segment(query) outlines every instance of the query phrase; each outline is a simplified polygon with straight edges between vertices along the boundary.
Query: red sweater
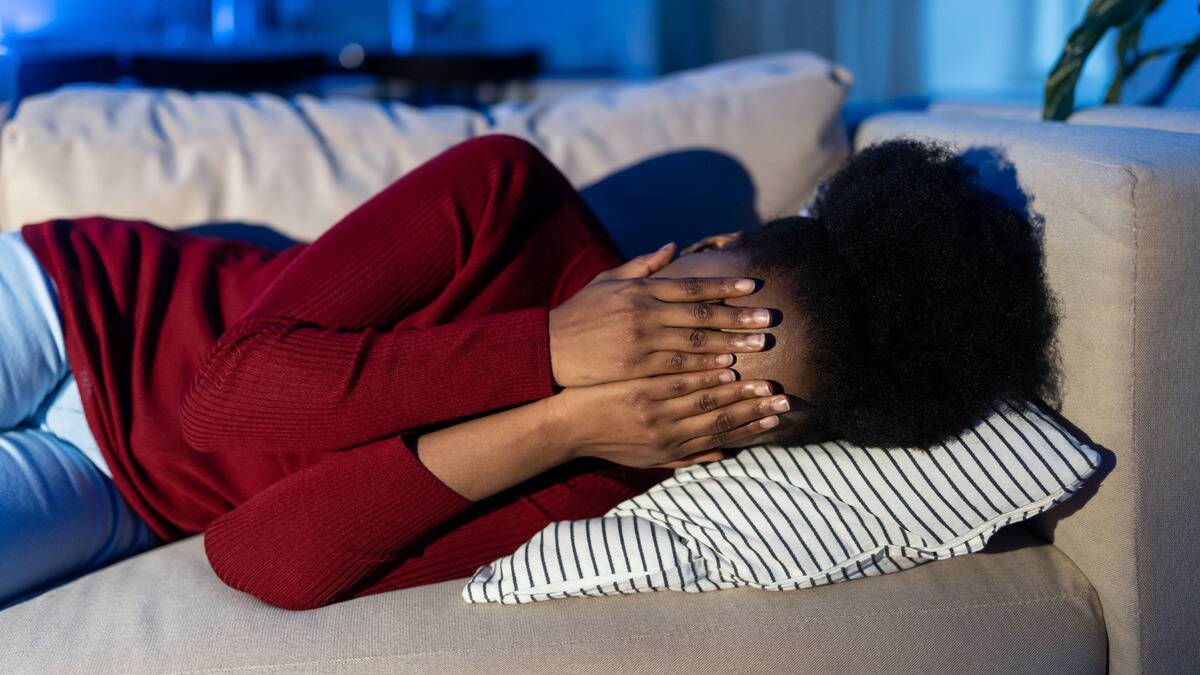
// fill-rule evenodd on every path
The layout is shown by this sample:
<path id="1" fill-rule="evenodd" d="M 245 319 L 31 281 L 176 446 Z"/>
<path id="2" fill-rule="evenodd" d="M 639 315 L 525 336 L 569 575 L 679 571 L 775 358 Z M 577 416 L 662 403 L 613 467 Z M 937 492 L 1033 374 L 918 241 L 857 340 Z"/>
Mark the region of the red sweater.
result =
<path id="1" fill-rule="evenodd" d="M 226 583 L 282 608 L 312 608 L 347 598 L 467 576 L 478 566 L 510 552 L 551 521 L 596 516 L 672 474 L 671 470 L 636 470 L 593 459 L 575 460 L 476 504 L 461 496 L 428 471 L 411 450 L 412 433 L 553 394 L 547 331 L 548 310 L 621 259 L 576 192 L 532 146 L 510 137 L 492 136 L 462 143 L 405 176 L 350 214 L 311 244 L 298 244 L 277 254 L 255 245 L 170 231 L 147 223 L 96 218 L 25 225 L 22 235 L 59 289 L 67 351 L 91 428 L 122 495 L 166 542 L 204 531 L 206 551 L 215 573 Z"/>

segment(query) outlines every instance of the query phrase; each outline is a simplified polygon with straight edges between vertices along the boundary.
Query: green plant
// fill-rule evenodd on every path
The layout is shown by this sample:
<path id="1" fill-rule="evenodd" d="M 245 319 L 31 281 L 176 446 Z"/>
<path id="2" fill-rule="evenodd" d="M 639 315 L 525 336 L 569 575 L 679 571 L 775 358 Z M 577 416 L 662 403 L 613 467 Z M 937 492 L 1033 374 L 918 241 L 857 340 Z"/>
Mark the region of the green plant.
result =
<path id="1" fill-rule="evenodd" d="M 1200 56 L 1200 35 L 1188 42 L 1142 51 L 1139 46 L 1143 24 L 1148 16 L 1161 6 L 1163 0 L 1092 0 L 1081 23 L 1072 31 L 1059 58 L 1046 80 L 1043 113 L 1043 120 L 1065 120 L 1074 110 L 1076 86 L 1086 60 L 1106 33 L 1113 28 L 1118 31 L 1116 46 L 1117 68 L 1104 100 L 1107 105 L 1119 102 L 1123 85 L 1144 64 L 1175 52 L 1179 55 L 1165 81 L 1143 103 L 1150 105 L 1162 105 L 1188 69 Z"/>

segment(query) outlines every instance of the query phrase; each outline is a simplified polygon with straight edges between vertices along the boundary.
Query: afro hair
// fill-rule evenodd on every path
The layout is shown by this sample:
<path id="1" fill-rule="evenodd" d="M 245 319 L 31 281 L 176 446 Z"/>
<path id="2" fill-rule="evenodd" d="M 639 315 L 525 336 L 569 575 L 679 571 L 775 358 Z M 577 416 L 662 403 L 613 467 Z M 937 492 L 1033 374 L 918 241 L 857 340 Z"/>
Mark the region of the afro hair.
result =
<path id="1" fill-rule="evenodd" d="M 854 156 L 820 188 L 810 208 L 810 215 L 777 219 L 746 235 L 738 245 L 758 275 L 788 285 L 802 315 L 808 339 L 807 360 L 817 374 L 813 424 L 850 442 L 869 446 L 928 448 L 957 434 L 990 411 L 989 405 L 1001 397 L 1058 402 L 1055 301 L 1045 282 L 1039 221 L 1023 209 L 1014 208 L 980 185 L 978 172 L 950 149 L 931 142 L 897 139 L 868 147 Z"/>

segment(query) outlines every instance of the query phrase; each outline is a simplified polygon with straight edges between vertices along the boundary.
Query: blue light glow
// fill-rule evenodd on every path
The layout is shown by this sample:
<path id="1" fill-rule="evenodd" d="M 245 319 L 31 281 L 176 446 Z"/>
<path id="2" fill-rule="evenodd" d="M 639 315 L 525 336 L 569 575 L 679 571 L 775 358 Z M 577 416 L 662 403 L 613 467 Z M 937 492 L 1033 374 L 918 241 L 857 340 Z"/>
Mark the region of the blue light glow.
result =
<path id="1" fill-rule="evenodd" d="M 238 0 L 212 0 L 212 36 L 214 44 L 221 46 L 227 46 L 233 43 L 236 37 L 235 10 L 234 3 Z"/>

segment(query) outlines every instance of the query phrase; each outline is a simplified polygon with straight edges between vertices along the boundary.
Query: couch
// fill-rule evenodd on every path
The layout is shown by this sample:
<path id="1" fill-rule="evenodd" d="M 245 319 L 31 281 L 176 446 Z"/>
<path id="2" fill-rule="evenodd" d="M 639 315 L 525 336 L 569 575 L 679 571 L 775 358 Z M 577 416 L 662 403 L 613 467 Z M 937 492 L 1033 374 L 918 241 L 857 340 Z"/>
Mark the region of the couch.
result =
<path id="1" fill-rule="evenodd" d="M 302 613 L 277 609 L 223 585 L 207 566 L 201 534 L 175 542 L 73 581 L 0 613 L 0 664 L 18 672 L 688 672 L 1167 672 L 1192 670 L 1198 663 L 1200 535 L 1193 498 L 1200 488 L 1199 428 L 1194 411 L 1200 397 L 1200 348 L 1189 332 L 1200 318 L 1200 236 L 1195 227 L 1200 181 L 1200 113 L 1171 112 L 1160 125 L 1153 110 L 1089 112 L 1086 120 L 1058 123 L 961 106 L 870 117 L 858 128 L 853 147 L 897 136 L 932 137 L 959 145 L 995 190 L 1030 203 L 1044 220 L 1048 275 L 1062 314 L 1060 349 L 1065 379 L 1063 414 L 1105 454 L 1101 469 L 1073 499 L 1036 519 L 1004 528 L 978 553 L 924 565 L 903 572 L 791 592 L 742 589 L 700 594 L 671 592 L 551 601 L 520 606 L 468 605 L 460 597 L 464 579 L 372 596 Z M 815 182 L 846 155 L 848 139 L 832 124 L 851 75 L 805 55 L 786 55 L 740 66 L 761 71 L 759 80 L 727 69 L 720 83 L 697 76 L 648 108 L 640 98 L 598 93 L 581 108 L 506 112 L 482 123 L 461 111 L 436 111 L 404 121 L 443 134 L 407 146 L 410 154 L 373 155 L 363 167 L 339 159 L 325 129 L 301 129 L 268 145 L 286 154 L 308 143 L 318 172 L 339 166 L 351 176 L 330 212 L 353 206 L 356 175 L 398 173 L 458 135 L 498 123 L 541 144 L 577 184 L 590 186 L 663 154 L 698 151 L 719 154 L 745 170 L 717 178 L 749 177 L 751 216 L 739 207 L 708 223 L 691 211 L 693 231 L 795 211 L 810 196 Z M 109 114 L 107 137 L 74 117 L 81 96 L 100 106 L 149 105 L 138 92 L 88 89 L 25 102 L 5 130 L 0 153 L 0 227 L 14 227 L 44 213 L 95 208 L 186 224 L 229 219 L 268 222 L 279 214 L 237 212 L 225 191 L 178 193 L 177 187 L 221 164 L 203 146 L 172 154 L 154 144 L 179 131 L 161 128 L 114 128 Z M 123 178 L 102 171 L 92 147 L 123 134 L 145 134 L 142 156 L 121 160 L 142 170 L 126 172 L 163 190 L 163 199 L 136 205 L 108 195 Z M 640 224 L 628 201 L 648 178 L 686 169 L 688 162 L 664 165 L 592 196 L 598 211 L 636 231 Z M 312 186 L 292 186 L 245 168 L 222 182 L 293 193 Z M 299 208 L 270 224 L 296 238 L 313 235 Z M 70 188 L 72 175 L 108 185 L 82 201 Z M 587 127 L 587 116 L 600 114 L 613 141 Z M 808 142 L 786 148 L 779 125 Z M 220 139 L 249 127 L 226 120 Z M 802 80 L 769 78 L 810 68 Z M 692 95 L 735 91 L 698 103 Z M 692 136 L 663 140 L 666 127 Z M 172 100 L 176 107 L 220 102 Z M 787 182 L 777 174 L 802 165 Z M 618 115 L 631 104 L 638 115 Z"/>

